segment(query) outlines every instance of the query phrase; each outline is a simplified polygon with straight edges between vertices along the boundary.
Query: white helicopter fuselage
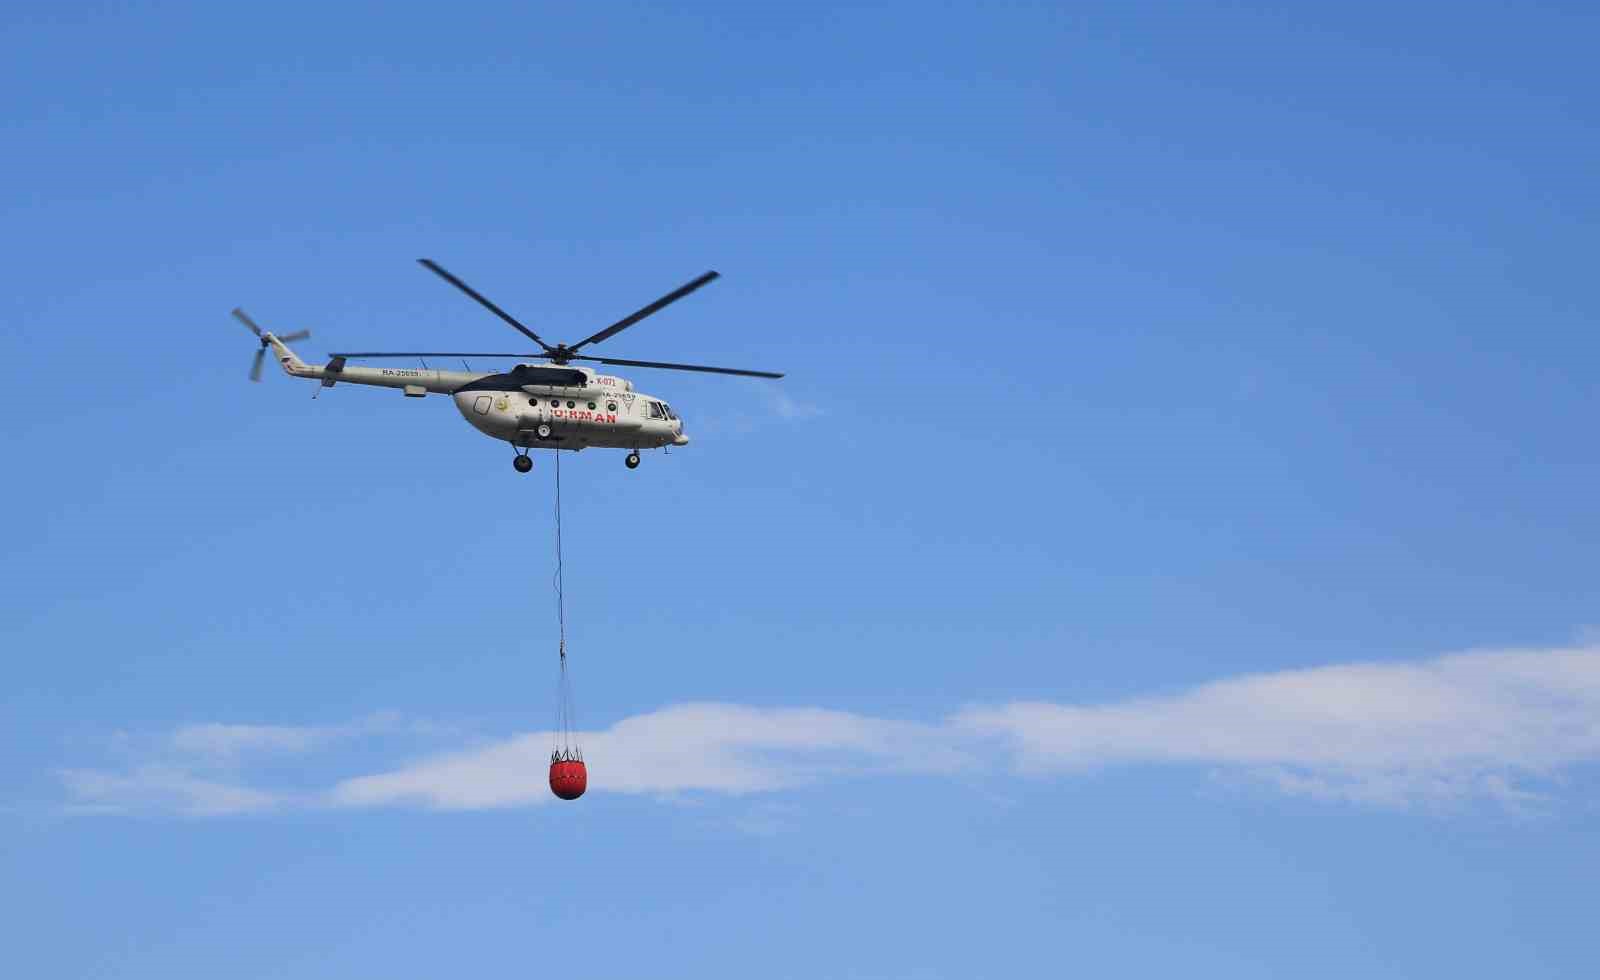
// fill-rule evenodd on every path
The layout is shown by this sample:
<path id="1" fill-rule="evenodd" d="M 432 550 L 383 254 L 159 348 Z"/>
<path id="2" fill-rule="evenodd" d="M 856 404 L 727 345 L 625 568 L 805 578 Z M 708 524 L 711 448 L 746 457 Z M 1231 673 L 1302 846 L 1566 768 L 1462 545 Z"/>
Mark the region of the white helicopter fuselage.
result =
<path id="1" fill-rule="evenodd" d="M 462 416 L 480 433 L 520 448 L 580 449 L 598 447 L 636 450 L 689 444 L 681 422 L 665 401 L 634 390 L 630 380 L 571 365 L 518 364 L 509 371 L 499 373 L 353 366 L 338 358 L 320 366 L 306 363 L 272 333 L 264 333 L 286 375 L 317 381 L 325 388 L 343 383 L 399 389 L 407 398 L 437 394 L 450 395 Z"/>

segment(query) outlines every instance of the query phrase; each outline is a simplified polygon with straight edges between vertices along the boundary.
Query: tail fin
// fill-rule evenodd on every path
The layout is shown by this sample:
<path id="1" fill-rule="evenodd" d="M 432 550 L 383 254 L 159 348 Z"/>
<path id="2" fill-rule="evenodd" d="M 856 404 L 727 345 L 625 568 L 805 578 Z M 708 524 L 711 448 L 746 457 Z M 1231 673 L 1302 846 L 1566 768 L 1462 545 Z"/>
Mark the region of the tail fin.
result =
<path id="1" fill-rule="evenodd" d="M 273 349 L 283 370 L 291 376 L 303 376 L 313 373 L 311 368 L 285 343 L 276 336 L 270 333 L 265 333 L 264 338 Z"/>

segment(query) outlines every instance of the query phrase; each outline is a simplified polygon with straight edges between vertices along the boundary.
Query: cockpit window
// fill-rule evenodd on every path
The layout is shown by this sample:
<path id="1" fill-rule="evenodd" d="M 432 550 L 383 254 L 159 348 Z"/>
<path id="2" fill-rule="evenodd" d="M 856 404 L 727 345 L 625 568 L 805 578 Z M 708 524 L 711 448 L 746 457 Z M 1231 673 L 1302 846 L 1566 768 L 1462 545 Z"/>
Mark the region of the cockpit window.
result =
<path id="1" fill-rule="evenodd" d="M 653 401 L 648 401 L 649 417 L 652 419 L 662 419 L 666 417 L 661 403 Z"/>
<path id="2" fill-rule="evenodd" d="M 676 421 L 677 417 L 669 404 L 663 403 L 663 409 L 667 417 Z"/>

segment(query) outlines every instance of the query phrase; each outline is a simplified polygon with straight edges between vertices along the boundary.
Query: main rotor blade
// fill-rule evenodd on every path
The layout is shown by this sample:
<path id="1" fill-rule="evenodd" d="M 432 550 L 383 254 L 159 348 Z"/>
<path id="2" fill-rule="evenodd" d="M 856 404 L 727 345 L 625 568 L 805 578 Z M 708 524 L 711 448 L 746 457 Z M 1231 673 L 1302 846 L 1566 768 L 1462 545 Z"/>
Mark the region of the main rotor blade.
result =
<path id="1" fill-rule="evenodd" d="M 583 355 L 579 355 L 573 359 L 591 361 L 611 365 L 667 369 L 777 379 L 785 376 L 781 373 L 662 362 L 631 360 Z"/>
<path id="2" fill-rule="evenodd" d="M 553 349 L 536 334 L 482 295 L 430 259 L 422 258 L 418 262 L 468 295 L 511 326 L 530 338 L 546 351 Z"/>
<path id="3" fill-rule="evenodd" d="M 544 353 L 503 353 L 459 352 L 338 352 L 331 355 L 351 359 L 404 358 L 425 358 L 429 357 L 450 358 L 544 358 L 548 356 Z"/>
<path id="4" fill-rule="evenodd" d="M 714 270 L 708 272 L 593 335 L 571 346 L 569 350 L 575 351 L 591 343 L 599 343 L 689 294 L 718 278 L 720 274 Z"/>
<path id="5" fill-rule="evenodd" d="M 258 337 L 262 335 L 263 331 L 241 308 L 235 308 L 231 314 Z"/>
<path id="6" fill-rule="evenodd" d="M 252 382 L 259 382 L 261 379 L 264 356 L 266 352 L 265 347 L 258 349 L 255 353 L 249 376 Z"/>
<path id="7" fill-rule="evenodd" d="M 300 330 L 289 334 L 276 337 L 279 341 L 287 343 L 307 339 L 311 336 L 311 330 Z"/>

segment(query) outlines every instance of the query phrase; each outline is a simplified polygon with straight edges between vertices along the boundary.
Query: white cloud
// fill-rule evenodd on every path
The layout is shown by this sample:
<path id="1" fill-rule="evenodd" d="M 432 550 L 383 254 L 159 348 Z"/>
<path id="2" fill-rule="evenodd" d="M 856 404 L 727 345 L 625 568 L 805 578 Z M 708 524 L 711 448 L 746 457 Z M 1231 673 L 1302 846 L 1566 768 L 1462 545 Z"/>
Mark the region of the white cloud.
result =
<path id="1" fill-rule="evenodd" d="M 1241 768 L 1258 773 L 1286 792 L 1387 804 L 1477 796 L 1527 800 L 1516 780 L 1549 775 L 1573 764 L 1600 759 L 1600 649 L 1465 653 L 1414 664 L 1350 664 L 1227 679 L 1168 696 L 1086 706 L 1025 702 L 961 712 L 955 723 L 979 735 L 1004 737 L 1013 747 L 1019 769 L 1039 775 L 1122 763 L 1189 763 Z"/>
<path id="2" fill-rule="evenodd" d="M 605 773 L 595 788 L 624 793 L 666 794 L 696 791 L 741 794 L 785 789 L 833 776 L 874 771 L 937 771 L 958 768 L 966 758 L 939 727 L 812 708 L 757 709 L 733 704 L 684 704 L 625 719 L 606 730 L 582 736 L 586 759 L 596 774 Z M 379 774 L 348 779 L 334 788 L 331 798 L 339 805 L 376 805 L 408 802 L 451 809 L 522 805 L 547 801 L 546 767 L 552 742 L 548 732 L 515 737 L 471 750 L 441 755 Z"/>
<path id="3" fill-rule="evenodd" d="M 581 738 L 591 770 L 591 791 L 654 795 L 771 793 L 832 779 L 890 773 L 951 774 L 971 768 L 975 759 L 1002 759 L 1020 774 L 1053 779 L 1091 768 L 1132 764 L 1204 767 L 1297 795 L 1388 806 L 1488 798 L 1516 810 L 1541 801 L 1541 787 L 1573 767 L 1600 760 L 1600 647 L 1555 650 L 1464 653 L 1416 663 L 1350 664 L 1229 678 L 1171 694 L 1090 705 L 1025 702 L 967 709 L 932 724 L 815 708 L 763 708 L 717 703 L 682 704 L 635 716 Z M 533 805 L 550 799 L 545 778 L 551 735 L 537 732 L 466 744 L 459 732 L 378 715 L 348 725 L 311 727 L 204 725 L 182 728 L 163 742 L 166 754 L 123 771 L 71 770 L 61 778 L 79 809 L 157 809 L 198 816 L 297 806 L 471 809 Z M 231 778 L 262 751 L 334 754 L 345 736 L 358 733 L 383 742 L 420 731 L 459 747 L 291 793 L 213 777 L 220 765 Z"/>

